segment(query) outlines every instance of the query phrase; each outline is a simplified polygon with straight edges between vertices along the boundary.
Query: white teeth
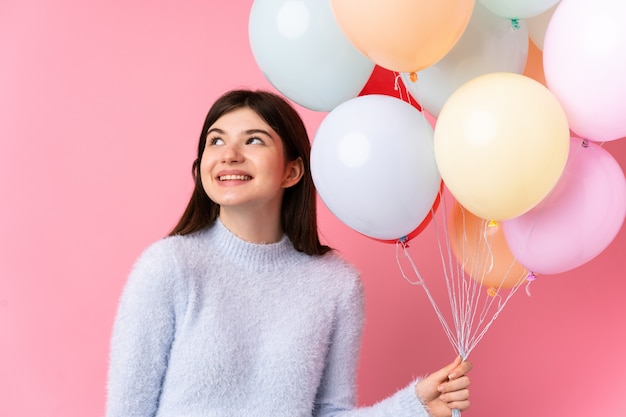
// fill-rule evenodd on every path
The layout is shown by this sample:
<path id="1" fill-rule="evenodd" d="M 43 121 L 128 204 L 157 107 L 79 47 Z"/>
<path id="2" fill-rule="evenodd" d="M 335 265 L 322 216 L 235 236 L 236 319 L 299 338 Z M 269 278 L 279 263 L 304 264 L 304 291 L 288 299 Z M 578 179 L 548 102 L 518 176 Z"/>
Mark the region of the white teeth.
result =
<path id="1" fill-rule="evenodd" d="M 250 180 L 251 178 L 250 176 L 244 175 L 223 175 L 225 176 L 220 176 L 219 179 L 220 181 L 237 180 Z"/>

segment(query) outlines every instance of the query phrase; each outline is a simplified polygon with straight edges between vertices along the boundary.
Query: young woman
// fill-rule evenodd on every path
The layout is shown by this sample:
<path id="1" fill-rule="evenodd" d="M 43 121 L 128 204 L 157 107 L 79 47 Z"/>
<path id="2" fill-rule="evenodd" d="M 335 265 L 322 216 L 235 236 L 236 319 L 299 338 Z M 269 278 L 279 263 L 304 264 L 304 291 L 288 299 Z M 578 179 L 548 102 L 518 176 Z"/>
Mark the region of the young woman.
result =
<path id="1" fill-rule="evenodd" d="M 309 168 L 310 143 L 302 119 L 286 101 L 275 94 L 262 91 L 235 90 L 221 96 L 208 112 L 200 137 L 197 159 L 193 162 L 194 190 L 183 216 L 169 236 L 151 245 L 138 259 L 124 288 L 113 330 L 108 386 L 107 417 L 157 416 L 177 417 L 244 416 L 277 417 L 343 416 L 448 417 L 454 408 L 465 410 L 469 405 L 469 363 L 458 360 L 370 407 L 356 408 L 355 384 L 363 316 L 363 294 L 358 272 L 335 252 L 320 243 L 317 232 L 315 191 Z"/>

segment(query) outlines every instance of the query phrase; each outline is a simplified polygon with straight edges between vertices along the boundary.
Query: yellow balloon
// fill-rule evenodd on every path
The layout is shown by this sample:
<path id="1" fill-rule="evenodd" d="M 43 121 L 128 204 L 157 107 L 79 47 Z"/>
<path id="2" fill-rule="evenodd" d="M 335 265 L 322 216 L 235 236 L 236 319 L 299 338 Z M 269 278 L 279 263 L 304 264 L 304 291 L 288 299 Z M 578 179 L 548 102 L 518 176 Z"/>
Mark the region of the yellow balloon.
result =
<path id="1" fill-rule="evenodd" d="M 350 0 L 330 0 L 332 9 L 338 24 L 352 44 L 371 60 L 380 66 L 392 71 L 414 73 L 433 64 L 447 54 L 461 36 L 469 21 L 474 7 L 475 0 L 396 0 L 374 1 Z"/>
<path id="2" fill-rule="evenodd" d="M 519 216 L 534 207 L 554 188 L 564 169 L 569 151 L 569 127 L 565 113 L 555 96 L 542 84 L 526 76 L 512 73 L 490 73 L 470 80 L 454 92 L 444 105 L 435 126 L 434 138 L 435 156 L 439 170 L 445 184 L 458 202 L 475 215 L 484 219 L 505 220 Z"/>

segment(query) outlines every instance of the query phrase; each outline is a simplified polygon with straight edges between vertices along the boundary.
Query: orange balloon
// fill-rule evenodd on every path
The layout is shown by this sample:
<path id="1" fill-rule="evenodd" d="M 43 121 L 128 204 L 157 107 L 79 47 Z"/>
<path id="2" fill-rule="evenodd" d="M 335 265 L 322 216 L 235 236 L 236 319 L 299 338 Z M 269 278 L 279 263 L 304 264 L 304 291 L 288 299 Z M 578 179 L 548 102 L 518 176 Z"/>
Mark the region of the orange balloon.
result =
<path id="1" fill-rule="evenodd" d="M 508 246 L 501 226 L 498 222 L 486 220 L 476 216 L 455 202 L 449 221 L 448 234 L 452 250 L 457 260 L 462 266 L 465 273 L 482 285 L 497 290 L 501 288 L 510 288 L 522 283 L 528 274 L 527 270 L 515 260 Z"/>
<path id="2" fill-rule="evenodd" d="M 533 42 L 529 42 L 529 46 L 527 60 L 525 68 L 523 74 L 541 83 L 542 85 L 546 86 L 546 81 L 544 72 L 543 67 L 543 53 Z"/>
<path id="3" fill-rule="evenodd" d="M 415 73 L 435 63 L 448 53 L 461 36 L 469 21 L 474 7 L 474 0 L 396 0 L 374 1 L 350 0 L 330 0 L 332 9 L 338 24 L 352 44 L 371 60 L 382 67 L 397 72 Z"/>

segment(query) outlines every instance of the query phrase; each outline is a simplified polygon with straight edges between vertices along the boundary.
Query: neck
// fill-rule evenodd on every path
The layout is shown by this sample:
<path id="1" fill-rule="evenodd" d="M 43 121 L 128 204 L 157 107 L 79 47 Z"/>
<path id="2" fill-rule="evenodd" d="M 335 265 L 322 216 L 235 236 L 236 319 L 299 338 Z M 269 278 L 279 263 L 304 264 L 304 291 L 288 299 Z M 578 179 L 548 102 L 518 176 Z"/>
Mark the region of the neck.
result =
<path id="1" fill-rule="evenodd" d="M 280 224 L 280 215 L 270 216 L 263 213 L 254 213 L 252 214 L 248 211 L 235 210 L 222 208 L 220 211 L 220 219 L 223 225 L 233 233 L 240 238 L 251 243 L 265 244 L 278 242 L 282 237 L 284 233 Z"/>

